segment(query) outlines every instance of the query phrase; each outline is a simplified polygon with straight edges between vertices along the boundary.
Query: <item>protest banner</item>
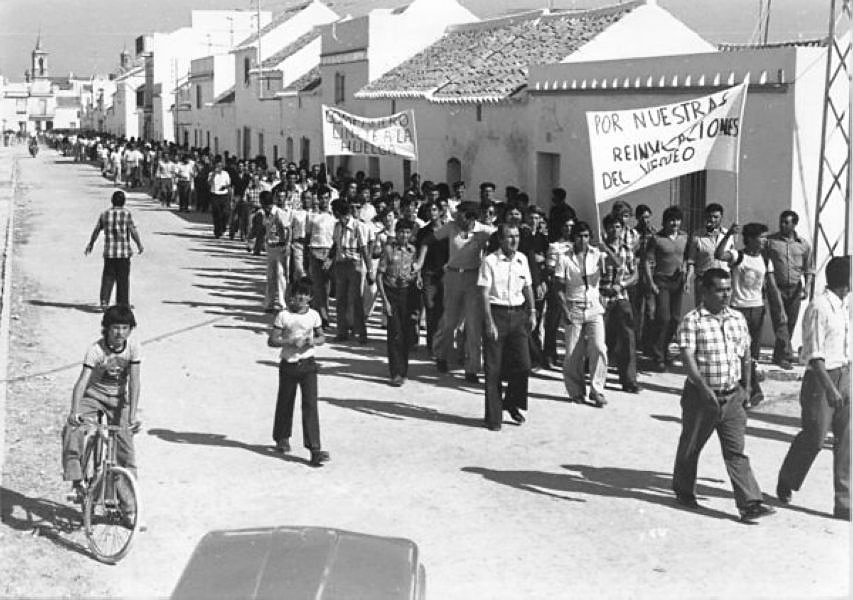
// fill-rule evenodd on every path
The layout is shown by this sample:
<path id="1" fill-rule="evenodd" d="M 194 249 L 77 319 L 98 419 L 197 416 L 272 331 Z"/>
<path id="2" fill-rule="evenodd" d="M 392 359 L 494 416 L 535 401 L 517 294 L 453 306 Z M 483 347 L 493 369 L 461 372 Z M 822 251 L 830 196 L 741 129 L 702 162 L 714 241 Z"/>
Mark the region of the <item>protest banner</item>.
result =
<path id="1" fill-rule="evenodd" d="M 374 118 L 366 118 L 350 114 L 336 108 L 322 105 L 324 154 L 328 156 L 335 155 L 394 156 L 417 161 L 417 149 L 414 110 L 408 110 L 396 113 L 386 117 Z"/>
<path id="2" fill-rule="evenodd" d="M 743 130 L 742 124 L 747 85 L 745 83 L 705 96 L 666 105 L 618 111 L 586 111 L 589 133 L 596 205 L 629 192 L 689 173 L 704 170 L 738 171 L 740 141 Z"/>

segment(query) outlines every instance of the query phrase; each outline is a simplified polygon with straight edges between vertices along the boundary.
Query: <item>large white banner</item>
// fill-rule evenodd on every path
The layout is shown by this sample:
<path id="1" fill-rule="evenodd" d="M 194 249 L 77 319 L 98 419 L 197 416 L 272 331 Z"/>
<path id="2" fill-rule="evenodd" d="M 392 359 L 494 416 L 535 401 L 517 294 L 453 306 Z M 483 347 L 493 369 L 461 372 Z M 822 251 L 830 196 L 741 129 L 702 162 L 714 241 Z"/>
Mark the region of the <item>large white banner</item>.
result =
<path id="1" fill-rule="evenodd" d="M 325 155 L 397 156 L 417 161 L 417 150 L 414 111 L 408 110 L 385 117 L 377 118 L 366 118 L 350 114 L 336 108 L 322 105 L 324 151 Z"/>
<path id="2" fill-rule="evenodd" d="M 601 203 L 632 191 L 688 173 L 704 170 L 717 170 L 738 171 L 739 147 L 747 85 L 745 83 L 709 95 L 672 104 L 631 110 L 586 112 L 589 133 L 596 203 Z"/>

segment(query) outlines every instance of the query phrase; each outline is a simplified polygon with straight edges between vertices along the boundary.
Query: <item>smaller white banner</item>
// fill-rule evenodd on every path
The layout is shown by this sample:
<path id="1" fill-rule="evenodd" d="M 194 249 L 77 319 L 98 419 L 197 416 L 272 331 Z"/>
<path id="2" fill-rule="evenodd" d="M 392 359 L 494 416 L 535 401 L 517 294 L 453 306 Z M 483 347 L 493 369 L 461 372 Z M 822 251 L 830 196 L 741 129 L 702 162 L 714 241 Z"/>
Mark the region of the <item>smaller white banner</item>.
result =
<path id="1" fill-rule="evenodd" d="M 374 118 L 366 118 L 353 115 L 333 107 L 322 105 L 324 152 L 327 156 L 338 155 L 397 156 L 411 160 L 417 161 L 417 150 L 414 110 L 402 111 L 386 117 Z"/>
<path id="2" fill-rule="evenodd" d="M 746 83 L 708 95 L 672 104 L 621 111 L 586 111 L 588 125 L 596 202 L 601 203 L 629 192 L 689 173 L 704 170 L 724 170 L 737 172 L 743 113 L 746 95 Z"/>

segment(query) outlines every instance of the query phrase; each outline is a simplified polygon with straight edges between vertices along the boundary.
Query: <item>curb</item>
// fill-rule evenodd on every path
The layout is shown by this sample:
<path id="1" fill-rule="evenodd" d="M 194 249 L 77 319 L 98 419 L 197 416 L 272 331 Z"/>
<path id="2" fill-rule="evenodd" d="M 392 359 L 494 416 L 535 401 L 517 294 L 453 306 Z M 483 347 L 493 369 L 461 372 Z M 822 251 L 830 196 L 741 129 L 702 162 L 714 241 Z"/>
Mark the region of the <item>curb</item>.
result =
<path id="1" fill-rule="evenodd" d="M 2 276 L 0 291 L 0 484 L 2 482 L 6 448 L 5 441 L 6 419 L 6 408 L 10 330 L 11 267 L 14 239 L 14 211 L 17 188 L 18 168 L 17 157 L 13 152 L 11 156 L 10 193 L 8 201 L 8 213 L 4 227 L 2 243 L 3 253 Z"/>

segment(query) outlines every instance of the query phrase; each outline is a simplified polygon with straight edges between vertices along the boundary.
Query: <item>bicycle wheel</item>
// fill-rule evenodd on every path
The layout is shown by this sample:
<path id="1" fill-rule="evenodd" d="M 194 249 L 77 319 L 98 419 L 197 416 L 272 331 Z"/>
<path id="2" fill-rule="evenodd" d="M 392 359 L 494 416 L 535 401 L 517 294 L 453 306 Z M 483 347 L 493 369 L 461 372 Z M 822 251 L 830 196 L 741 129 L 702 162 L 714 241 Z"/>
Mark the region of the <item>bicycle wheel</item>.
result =
<path id="1" fill-rule="evenodd" d="M 120 467 L 111 467 L 98 477 L 88 489 L 83 509 L 84 527 L 90 549 L 99 561 L 110 564 L 114 564 L 123 558 L 129 551 L 133 540 L 140 527 L 141 519 L 141 503 L 139 498 L 135 479 L 129 471 Z"/>

